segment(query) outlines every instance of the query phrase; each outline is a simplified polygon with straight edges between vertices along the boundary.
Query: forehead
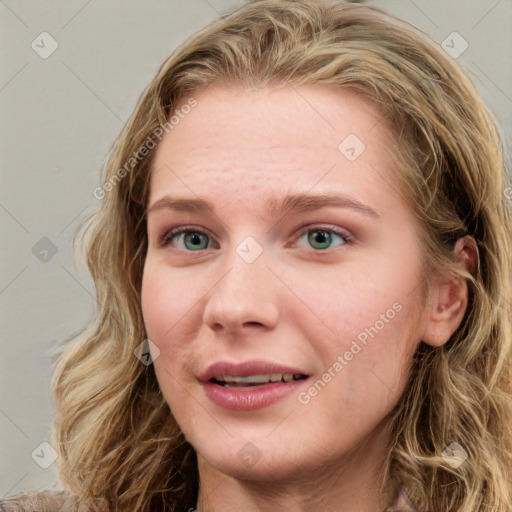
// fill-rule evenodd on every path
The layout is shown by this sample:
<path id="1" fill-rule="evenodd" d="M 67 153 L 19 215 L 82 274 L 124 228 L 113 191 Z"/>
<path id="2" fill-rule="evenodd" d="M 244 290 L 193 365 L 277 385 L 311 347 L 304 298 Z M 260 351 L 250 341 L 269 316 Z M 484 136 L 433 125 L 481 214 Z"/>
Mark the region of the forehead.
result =
<path id="1" fill-rule="evenodd" d="M 248 196 L 255 197 L 278 198 L 287 193 L 336 191 L 382 203 L 387 198 L 394 202 L 398 193 L 393 170 L 392 150 L 396 145 L 392 129 L 370 101 L 350 91 L 323 86 L 313 86 L 249 89 L 233 85 L 216 85 L 182 99 L 174 108 L 177 122 L 158 145 L 152 167 L 149 205 L 153 203 L 165 194 L 210 198 L 216 202 L 223 199 L 231 203 L 239 200 L 243 205 Z M 196 102 L 194 108 L 183 108 L 191 98 Z"/>

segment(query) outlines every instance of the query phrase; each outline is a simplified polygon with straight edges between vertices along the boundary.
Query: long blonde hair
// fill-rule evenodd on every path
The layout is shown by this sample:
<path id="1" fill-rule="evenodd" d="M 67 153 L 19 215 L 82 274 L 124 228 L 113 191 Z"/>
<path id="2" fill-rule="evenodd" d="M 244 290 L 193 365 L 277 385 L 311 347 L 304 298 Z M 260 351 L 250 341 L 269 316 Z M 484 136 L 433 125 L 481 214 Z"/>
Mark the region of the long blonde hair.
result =
<path id="1" fill-rule="evenodd" d="M 136 109 L 115 142 L 103 171 L 102 206 L 80 226 L 81 247 L 96 288 L 98 307 L 92 324 L 60 347 L 52 384 L 56 415 L 51 440 L 58 452 L 61 480 L 74 497 L 77 511 L 138 510 L 185 510 L 196 505 L 198 482 L 196 454 L 178 427 L 158 387 L 153 367 L 142 364 L 133 353 L 146 337 L 141 310 L 141 281 L 147 242 L 145 218 L 153 149 L 142 157 L 140 151 L 169 120 L 178 101 L 220 80 L 250 87 L 313 84 L 348 88 L 371 100 L 396 129 L 397 179 L 421 226 L 425 267 L 463 276 L 468 282 L 469 302 L 462 324 L 445 345 L 436 348 L 420 342 L 409 370 L 410 379 L 392 414 L 392 433 L 381 492 L 383 502 L 397 483 L 404 482 L 423 511 L 510 512 L 512 500 L 512 337 L 511 322 L 512 212 L 505 193 L 508 184 L 503 157 L 503 144 L 495 119 L 453 59 L 420 31 L 376 8 L 325 0 L 261 0 L 249 2 L 198 32 L 167 58 L 139 100 Z M 474 236 L 479 250 L 478 269 L 473 273 L 461 271 L 451 255 L 455 238 L 465 235 Z M 466 450 L 468 457 L 457 469 L 446 463 L 443 451 L 455 441 Z"/>

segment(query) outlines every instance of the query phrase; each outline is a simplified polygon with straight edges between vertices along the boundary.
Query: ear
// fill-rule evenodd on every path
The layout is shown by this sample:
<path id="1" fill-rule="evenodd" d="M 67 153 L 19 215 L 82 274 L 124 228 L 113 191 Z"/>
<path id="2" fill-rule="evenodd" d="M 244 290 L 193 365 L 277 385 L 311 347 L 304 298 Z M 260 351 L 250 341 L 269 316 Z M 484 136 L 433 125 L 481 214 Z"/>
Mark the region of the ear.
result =
<path id="1" fill-rule="evenodd" d="M 466 279 L 460 278 L 448 278 L 437 275 L 432 284 L 426 311 L 427 317 L 424 332 L 421 339 L 426 343 L 432 346 L 440 346 L 446 343 L 461 323 L 467 307 L 468 299 L 468 288 Z M 453 251 L 455 261 L 463 268 L 473 274 L 477 268 L 478 262 L 478 250 L 474 237 L 466 236 L 456 241 Z"/>

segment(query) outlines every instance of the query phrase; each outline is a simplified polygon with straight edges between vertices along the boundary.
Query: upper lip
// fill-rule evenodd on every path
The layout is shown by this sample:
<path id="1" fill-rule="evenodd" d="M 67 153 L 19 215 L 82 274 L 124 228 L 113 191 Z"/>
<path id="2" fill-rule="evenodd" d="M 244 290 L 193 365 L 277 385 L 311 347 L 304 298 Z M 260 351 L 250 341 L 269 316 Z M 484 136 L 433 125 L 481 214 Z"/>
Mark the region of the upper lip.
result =
<path id="1" fill-rule="evenodd" d="M 255 375 L 262 375 L 275 373 L 288 374 L 294 374 L 308 375 L 305 371 L 299 368 L 263 360 L 253 360 L 237 363 L 226 361 L 219 361 L 212 364 L 199 374 L 198 379 L 205 382 L 220 375 L 244 376 Z"/>

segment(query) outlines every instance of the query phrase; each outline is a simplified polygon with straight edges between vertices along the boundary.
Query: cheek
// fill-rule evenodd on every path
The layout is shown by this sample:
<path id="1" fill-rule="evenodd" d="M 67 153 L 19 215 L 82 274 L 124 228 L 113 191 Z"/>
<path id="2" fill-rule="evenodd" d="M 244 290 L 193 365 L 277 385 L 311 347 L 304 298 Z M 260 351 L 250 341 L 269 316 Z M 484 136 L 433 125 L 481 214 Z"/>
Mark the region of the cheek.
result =
<path id="1" fill-rule="evenodd" d="M 362 341 L 372 337 L 366 329 L 370 329 L 376 336 L 376 330 L 380 337 L 405 321 L 409 315 L 409 311 L 414 305 L 415 295 L 410 293 L 417 276 L 416 270 L 404 262 L 400 264 L 387 259 L 378 265 L 374 262 L 352 261 L 338 268 L 324 268 L 315 273 L 306 274 L 298 272 L 287 276 L 292 289 L 300 301 L 290 297 L 289 305 L 294 307 L 295 321 L 300 323 L 305 330 L 311 334 L 325 335 L 342 349 L 350 337 L 360 336 Z"/>
<path id="2" fill-rule="evenodd" d="M 180 322 L 192 308 L 194 302 L 197 302 L 198 296 L 193 294 L 193 280 L 181 279 L 179 273 L 170 274 L 169 270 L 149 262 L 144 269 L 141 294 L 141 305 L 147 333 L 149 338 L 153 337 L 157 342 L 162 343 L 172 339 L 172 333 L 178 328 Z"/>
<path id="3" fill-rule="evenodd" d="M 386 295 L 385 300 L 380 301 L 373 307 L 367 304 L 367 310 L 349 324 L 346 336 L 341 336 L 336 347 L 336 354 L 338 375 L 337 392 L 346 399 L 354 410 L 361 415 L 361 420 L 371 411 L 375 417 L 387 414 L 396 403 L 406 383 L 407 373 L 417 341 L 413 305 L 409 302 L 392 302 Z"/>
<path id="4" fill-rule="evenodd" d="M 148 336 L 152 341 L 160 338 L 160 334 L 164 327 L 164 320 L 166 317 L 163 313 L 168 309 L 166 303 L 168 299 L 163 292 L 165 288 L 160 280 L 157 279 L 154 271 L 146 266 L 144 270 L 141 293 L 141 305 L 144 322 Z"/>
<path id="5" fill-rule="evenodd" d="M 321 357 L 323 365 L 325 380 L 334 383 L 328 385 L 333 400 L 346 400 L 353 408 L 369 401 L 378 409 L 382 407 L 386 410 L 397 397 L 404 383 L 404 378 L 419 336 L 420 327 L 417 322 L 419 297 L 413 292 L 420 271 L 412 260 L 399 259 L 395 256 L 380 259 L 379 265 L 369 261 L 352 261 L 343 268 L 307 281 L 296 279 L 297 296 L 307 297 L 306 304 L 314 314 L 297 308 L 294 321 L 299 323 L 306 338 L 315 343 L 315 355 Z M 326 282 L 327 288 L 317 285 Z"/>
<path id="6" fill-rule="evenodd" d="M 160 352 L 153 362 L 155 374 L 160 388 L 168 404 L 173 410 L 173 406 L 177 401 L 175 380 L 180 367 L 182 358 L 179 353 L 179 347 L 172 346 L 172 340 L 176 339 L 175 332 L 179 319 L 185 313 L 180 311 L 182 302 L 176 300 L 176 291 L 171 281 L 162 278 L 162 272 L 147 264 L 144 269 L 141 293 L 141 307 L 147 336 L 158 348 Z"/>
<path id="7" fill-rule="evenodd" d="M 334 445 L 339 442 L 339 425 L 343 425 L 344 438 L 358 438 L 377 426 L 380 421 L 389 414 L 398 401 L 406 383 L 407 370 L 412 356 L 408 339 L 410 335 L 405 307 L 384 325 L 366 322 L 364 315 L 339 324 L 337 340 L 329 344 L 325 341 L 316 347 L 316 354 L 322 354 L 324 363 L 323 372 L 298 399 L 310 417 L 324 417 L 323 434 L 329 437 Z"/>
<path id="8" fill-rule="evenodd" d="M 200 313 L 200 299 L 205 292 L 194 288 L 194 283 L 200 280 L 189 277 L 181 278 L 179 273 L 173 272 L 171 276 L 169 270 L 155 265 L 147 265 L 144 270 L 141 294 L 141 305 L 147 336 L 160 350 L 159 356 L 154 361 L 155 370 L 163 391 L 173 388 L 174 377 L 179 379 L 190 378 L 190 367 L 195 368 L 191 361 L 195 355 L 194 346 L 200 324 L 200 318 L 196 315 Z"/>

